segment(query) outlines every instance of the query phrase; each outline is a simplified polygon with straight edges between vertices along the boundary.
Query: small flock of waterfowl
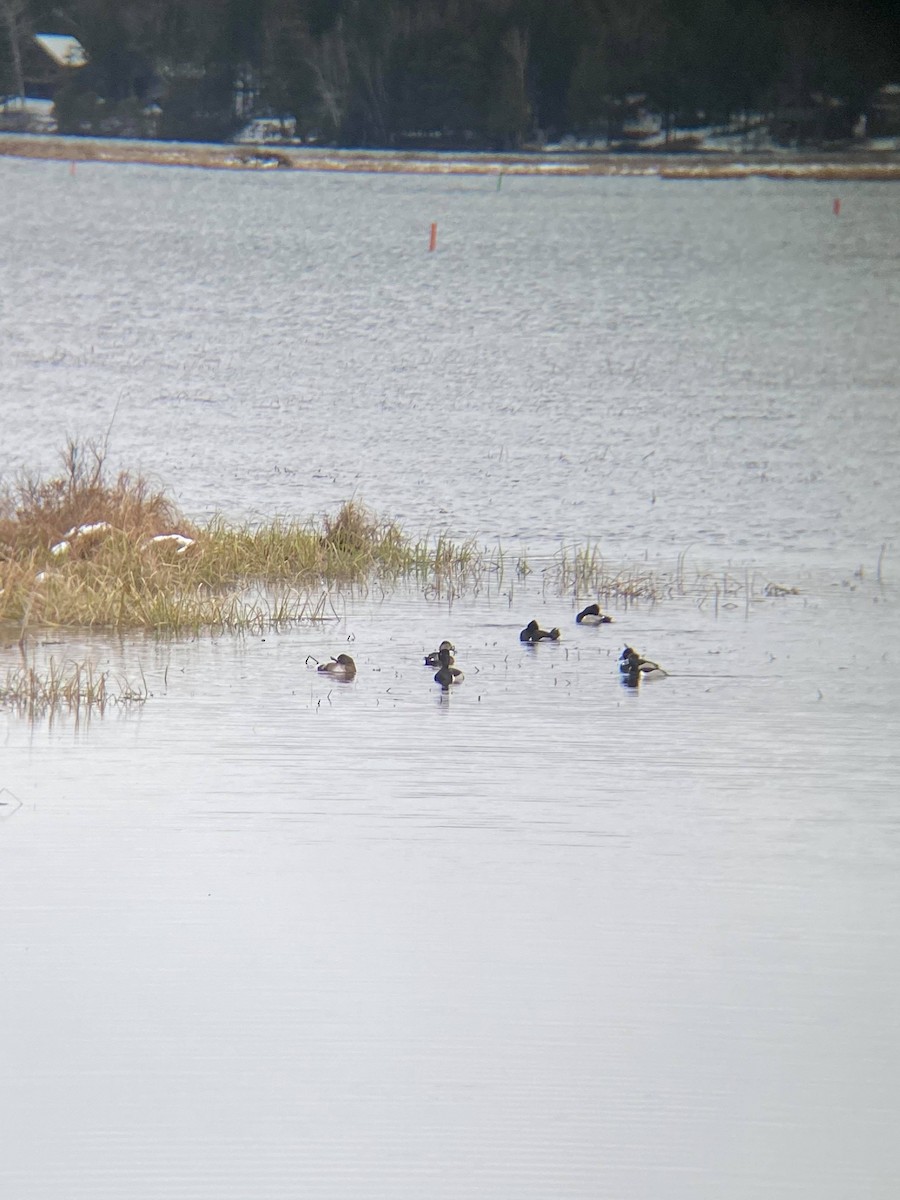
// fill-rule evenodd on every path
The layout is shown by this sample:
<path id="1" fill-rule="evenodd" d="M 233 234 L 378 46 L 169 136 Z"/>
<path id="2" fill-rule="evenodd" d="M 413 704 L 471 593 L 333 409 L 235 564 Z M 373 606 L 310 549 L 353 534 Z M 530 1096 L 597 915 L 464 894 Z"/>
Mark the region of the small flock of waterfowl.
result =
<path id="1" fill-rule="evenodd" d="M 445 691 L 464 680 L 464 672 L 455 665 L 455 648 L 449 640 L 443 640 L 438 648 L 424 657 L 425 666 L 438 667 L 433 680 Z M 667 672 L 656 663 L 639 655 L 632 647 L 626 645 L 619 659 L 619 668 L 623 684 L 636 688 L 642 680 L 666 676 Z M 356 677 L 356 666 L 351 656 L 343 652 L 328 662 L 319 664 L 317 670 L 335 679 L 349 681 Z M 532 620 L 519 634 L 519 641 L 533 645 L 543 640 L 558 641 L 562 634 L 558 627 L 543 631 L 536 620 Z M 575 616 L 576 624 L 595 626 L 611 623 L 613 619 L 602 612 L 599 606 L 595 603 L 589 605 Z"/>

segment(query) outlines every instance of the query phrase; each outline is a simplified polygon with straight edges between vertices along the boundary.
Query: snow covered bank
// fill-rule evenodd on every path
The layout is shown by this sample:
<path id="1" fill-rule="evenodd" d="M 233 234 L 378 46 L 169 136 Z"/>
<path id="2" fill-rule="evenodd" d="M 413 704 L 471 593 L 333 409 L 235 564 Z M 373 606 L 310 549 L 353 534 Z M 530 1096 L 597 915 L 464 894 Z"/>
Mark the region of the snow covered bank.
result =
<path id="1" fill-rule="evenodd" d="M 79 162 L 117 162 L 224 169 L 267 169 L 428 174 L 545 175 L 588 176 L 647 176 L 671 179 L 734 179 L 756 177 L 825 180 L 900 180 L 900 153 L 895 150 L 832 154 L 699 152 L 695 154 L 574 152 L 563 151 L 510 154 L 480 154 L 339 150 L 284 146 L 278 147 L 150 141 L 0 134 L 0 155 Z"/>

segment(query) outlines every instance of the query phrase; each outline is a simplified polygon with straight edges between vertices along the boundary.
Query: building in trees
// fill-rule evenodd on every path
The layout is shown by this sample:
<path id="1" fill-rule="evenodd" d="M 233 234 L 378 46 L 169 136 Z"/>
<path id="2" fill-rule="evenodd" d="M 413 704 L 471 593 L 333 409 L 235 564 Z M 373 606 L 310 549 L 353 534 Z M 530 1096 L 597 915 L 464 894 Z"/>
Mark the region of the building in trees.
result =
<path id="1" fill-rule="evenodd" d="M 22 26 L 7 21 L 9 63 L 10 69 L 7 73 L 7 84 L 12 83 L 14 92 L 5 94 L 2 103 L 3 125 L 10 127 L 42 129 L 52 125 L 50 112 L 57 93 L 69 83 L 73 75 L 86 66 L 88 61 L 84 48 L 75 36 L 49 33 L 25 35 Z"/>

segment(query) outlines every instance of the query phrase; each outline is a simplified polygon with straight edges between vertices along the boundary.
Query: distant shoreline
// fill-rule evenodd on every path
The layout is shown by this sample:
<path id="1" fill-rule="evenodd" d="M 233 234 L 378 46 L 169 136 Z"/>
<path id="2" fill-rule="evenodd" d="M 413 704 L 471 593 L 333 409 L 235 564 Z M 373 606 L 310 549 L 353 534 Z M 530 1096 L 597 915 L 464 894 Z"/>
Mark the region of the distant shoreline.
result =
<path id="1" fill-rule="evenodd" d="M 767 178 L 830 181 L 900 181 L 900 156 L 895 152 L 862 151 L 852 154 L 790 154 L 708 151 L 701 153 L 608 153 L 571 151 L 498 154 L 439 151 L 344 150 L 286 146 L 191 143 L 0 133 L 1 156 L 72 162 L 130 163 L 215 169 L 246 170 L 274 169 L 358 173 L 402 173 L 406 174 L 654 177 L 674 180 Z"/>

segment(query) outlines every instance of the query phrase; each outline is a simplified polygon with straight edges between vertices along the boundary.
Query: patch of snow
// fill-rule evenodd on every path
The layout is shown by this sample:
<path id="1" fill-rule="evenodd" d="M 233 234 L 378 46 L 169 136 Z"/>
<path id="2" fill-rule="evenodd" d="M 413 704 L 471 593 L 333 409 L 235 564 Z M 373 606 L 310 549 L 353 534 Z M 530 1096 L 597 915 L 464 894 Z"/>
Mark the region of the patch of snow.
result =
<path id="1" fill-rule="evenodd" d="M 171 542 L 177 544 L 176 553 L 182 554 L 191 546 L 195 544 L 195 540 L 187 536 L 175 533 L 156 535 L 150 538 L 148 544 L 153 543 L 162 543 Z"/>
<path id="2" fill-rule="evenodd" d="M 55 133 L 57 129 L 53 101 L 48 99 L 22 96 L 5 96 L 0 104 L 0 118 L 11 118 L 15 123 L 15 128 L 21 128 L 31 133 Z"/>
<path id="3" fill-rule="evenodd" d="M 250 121 L 234 136 L 233 141 L 238 144 L 275 143 L 293 140 L 296 135 L 296 121 L 294 117 L 285 116 L 284 118 L 271 117 L 267 118 L 258 118 Z"/>
<path id="4" fill-rule="evenodd" d="M 86 65 L 88 60 L 85 50 L 77 38 L 67 35 L 37 33 L 33 38 L 57 64 L 61 66 L 77 68 Z"/>
<path id="5" fill-rule="evenodd" d="M 63 535 L 63 539 L 73 539 L 77 537 L 91 536 L 96 533 L 110 529 L 111 527 L 109 523 L 105 521 L 101 521 L 90 524 L 85 524 L 72 528 Z"/>
<path id="6" fill-rule="evenodd" d="M 51 116 L 54 102 L 50 99 L 20 96 L 8 96 L 3 99 L 2 108 L 9 111 L 20 111 L 42 116 Z"/>
<path id="7" fill-rule="evenodd" d="M 110 524 L 104 521 L 73 527 L 64 534 L 62 540 L 50 547 L 50 553 L 56 556 L 66 553 L 71 547 L 71 542 L 79 538 L 88 537 L 110 529 Z"/>

